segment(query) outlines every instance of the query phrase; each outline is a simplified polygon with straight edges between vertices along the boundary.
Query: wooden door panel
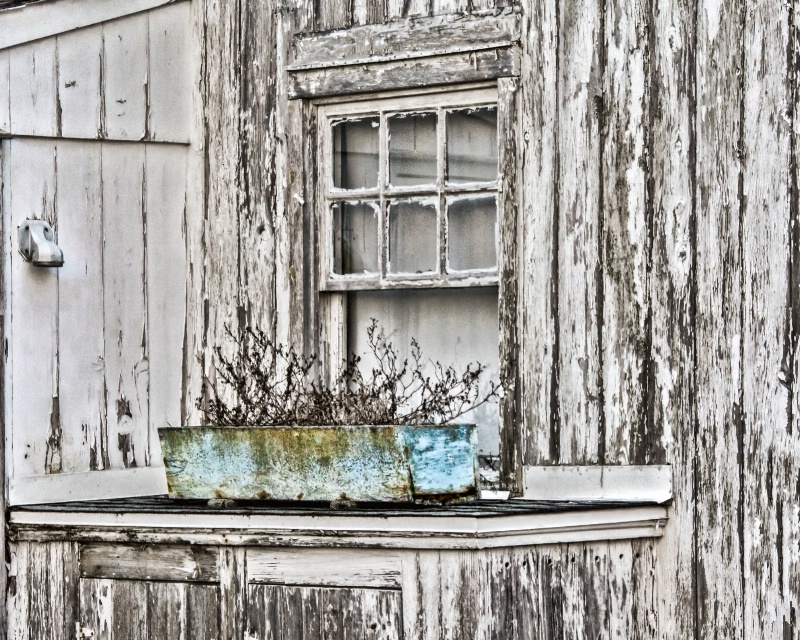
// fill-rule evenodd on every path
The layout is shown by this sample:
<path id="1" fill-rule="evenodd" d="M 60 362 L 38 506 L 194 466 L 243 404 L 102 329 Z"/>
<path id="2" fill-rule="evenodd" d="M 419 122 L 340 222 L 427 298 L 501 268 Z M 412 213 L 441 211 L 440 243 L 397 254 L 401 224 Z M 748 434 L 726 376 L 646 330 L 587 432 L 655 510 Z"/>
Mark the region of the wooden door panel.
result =
<path id="1" fill-rule="evenodd" d="M 207 584 L 88 578 L 81 578 L 80 583 L 80 637 L 101 640 L 216 640 L 219 636 L 219 615 L 220 595 L 218 586 Z"/>
<path id="2" fill-rule="evenodd" d="M 401 612 L 401 590 L 392 589 L 300 587 L 259 584 L 251 584 L 248 588 L 248 632 L 253 640 L 401 640 L 403 636 Z"/>

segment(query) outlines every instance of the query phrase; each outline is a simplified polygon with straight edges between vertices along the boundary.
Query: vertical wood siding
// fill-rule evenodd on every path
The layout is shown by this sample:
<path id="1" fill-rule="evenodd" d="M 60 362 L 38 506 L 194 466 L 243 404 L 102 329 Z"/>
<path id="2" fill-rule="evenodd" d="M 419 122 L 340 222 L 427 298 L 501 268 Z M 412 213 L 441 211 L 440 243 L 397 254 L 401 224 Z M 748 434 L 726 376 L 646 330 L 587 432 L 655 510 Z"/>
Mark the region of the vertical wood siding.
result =
<path id="1" fill-rule="evenodd" d="M 355 550 L 378 561 L 387 554 L 400 559 L 402 570 L 401 588 L 378 587 L 368 582 L 360 586 L 354 575 L 337 584 L 335 572 L 315 583 L 311 573 L 299 584 L 282 584 L 278 570 L 276 583 L 248 582 L 248 558 L 254 550 L 223 548 L 204 550 L 206 571 L 190 572 L 178 560 L 193 558 L 193 550 L 174 547 L 124 546 L 96 544 L 86 548 L 74 543 L 12 543 L 8 599 L 9 639 L 30 640 L 75 638 L 76 622 L 83 637 L 123 640 L 198 638 L 234 640 L 338 640 L 342 639 L 471 640 L 530 640 L 546 638 L 656 638 L 653 605 L 661 595 L 652 579 L 655 566 L 652 541 L 620 541 L 472 551 L 439 551 Z M 124 559 L 118 564 L 106 562 L 118 554 Z M 84 553 L 92 558 L 78 561 Z"/>
<path id="2" fill-rule="evenodd" d="M 635 561 L 574 550 L 575 566 L 584 572 L 595 560 L 607 573 L 590 588 L 610 590 L 619 613 L 608 616 L 631 637 L 701 637 L 724 632 L 735 638 L 797 634 L 799 489 L 797 405 L 793 389 L 797 369 L 797 164 L 796 160 L 797 18 L 793 7 L 781 2 L 694 3 L 672 0 L 666 3 L 610 2 L 604 5 L 542 2 L 524 5 L 523 72 L 520 80 L 522 173 L 519 257 L 520 427 L 519 457 L 527 464 L 673 464 L 675 499 L 666 536 L 654 547 L 635 542 Z M 479 10 L 477 3 L 346 0 L 340 3 L 293 3 L 282 10 L 313 17 L 314 30 L 324 30 L 440 12 Z M 292 300 L 291 257 L 299 242 L 289 229 L 298 214 L 289 214 L 291 187 L 276 199 L 276 263 L 257 267 L 276 291 L 276 327 L 293 324 L 281 299 Z M 574 631 L 578 610 L 570 584 L 578 573 L 559 573 L 560 613 L 543 617 L 542 638 Z M 240 154 L 239 174 L 264 170 Z M 273 107 L 278 122 L 288 122 L 280 96 Z M 222 98 L 213 83 L 207 83 L 207 104 Z M 252 83 L 242 62 L 240 93 Z M 265 50 L 238 42 L 245 56 Z M 254 262 L 256 253 L 242 251 L 237 259 Z M 249 7 L 237 20 L 254 21 Z M 252 97 L 239 106 L 245 114 L 254 102 Z M 288 188 L 279 173 L 275 188 Z M 259 201 L 246 198 L 240 209 Z M 538 580 L 553 579 L 545 570 Z"/>
<path id="3" fill-rule="evenodd" d="M 794 386 L 800 377 L 800 233 L 798 229 L 798 5 L 777 0 L 558 2 L 523 3 L 519 205 L 519 457 L 527 464 L 672 463 L 675 499 L 662 541 L 494 552 L 488 565 L 445 553 L 419 561 L 419 583 L 445 587 L 402 594 L 406 637 L 438 633 L 467 637 L 529 637 L 756 638 L 797 637 L 800 600 L 800 408 Z M 191 136 L 186 201 L 165 186 L 184 177 L 182 165 L 134 144 L 124 155 L 106 141 L 79 158 L 67 141 L 9 144 L 7 189 L 32 195 L 14 215 L 37 215 L 57 222 L 64 239 L 80 232 L 86 260 L 48 279 L 11 261 L 11 281 L 34 293 L 49 315 L 27 313 L 26 332 L 12 332 L 9 365 L 15 372 L 10 415 L 25 411 L 37 425 L 19 441 L 21 468 L 53 470 L 121 465 L 146 455 L 148 424 L 199 419 L 194 403 L 202 376 L 213 371 L 210 347 L 224 342 L 225 326 L 259 325 L 282 340 L 303 341 L 313 334 L 313 274 L 303 265 L 313 253 L 313 232 L 301 195 L 315 179 L 301 174 L 302 156 L 314 150 L 297 132 L 314 131 L 311 109 L 286 97 L 285 75 L 294 31 L 326 30 L 441 13 L 491 10 L 508 3 L 490 0 L 274 0 L 258 3 L 198 0 L 127 19 L 124 41 L 110 24 L 0 52 L 0 113 L 0 128 L 30 136 L 185 141 Z M 166 270 L 163 247 L 149 249 L 155 233 L 177 242 L 186 233 L 174 269 L 187 274 L 185 307 L 175 303 L 179 288 L 157 301 L 150 271 Z M 197 67 L 195 77 L 154 63 L 183 11 L 191 11 L 192 43 L 175 39 Z M 99 297 L 87 287 L 74 292 L 73 277 L 96 283 L 112 250 L 123 264 Z M 176 115 L 190 89 L 168 90 L 177 81 L 198 82 L 194 120 Z M 231 551 L 228 564 L 232 610 L 247 598 Z M 142 346 L 141 338 L 166 313 L 177 323 Z M 103 317 L 103 341 L 94 320 L 77 327 L 81 304 Z M 86 380 L 77 401 L 52 392 L 75 385 L 78 374 Z M 89 359 L 67 363 L 62 353 L 84 343 Z M 118 90 L 112 75 L 120 68 L 136 82 Z M 182 360 L 181 378 L 162 362 L 157 373 L 155 359 Z M 46 391 L 26 399 L 15 392 L 27 383 Z M 64 429 L 65 418 L 87 426 L 80 437 Z M 77 200 L 88 215 L 65 224 Z M 63 450 L 86 441 L 79 463 Z M 128 243 L 100 234 L 107 231 L 136 234 Z M 14 357 L 24 349 L 33 354 L 23 366 Z M 180 386 L 181 405 L 166 404 Z M 136 437 L 119 438 L 131 422 Z M 83 46 L 90 64 L 76 64 Z M 174 342 L 185 325 L 180 353 Z"/>
<path id="4" fill-rule="evenodd" d="M 187 71 L 189 64 L 190 2 L 181 2 L 172 5 L 0 51 L 0 130 L 20 136 L 28 136 L 147 141 L 189 142 L 192 77 Z"/>
<path id="5" fill-rule="evenodd" d="M 145 466 L 161 460 L 155 428 L 180 424 L 181 390 L 186 297 L 184 221 L 186 212 L 186 148 L 174 145 L 149 146 L 145 144 L 23 139 L 8 141 L 6 159 L 9 224 L 13 231 L 24 218 L 39 217 L 51 221 L 67 260 L 59 271 L 33 268 L 11 251 L 9 376 L 15 390 L 8 411 L 13 475 L 23 476 Z M 16 237 L 7 238 L 13 248 Z"/>

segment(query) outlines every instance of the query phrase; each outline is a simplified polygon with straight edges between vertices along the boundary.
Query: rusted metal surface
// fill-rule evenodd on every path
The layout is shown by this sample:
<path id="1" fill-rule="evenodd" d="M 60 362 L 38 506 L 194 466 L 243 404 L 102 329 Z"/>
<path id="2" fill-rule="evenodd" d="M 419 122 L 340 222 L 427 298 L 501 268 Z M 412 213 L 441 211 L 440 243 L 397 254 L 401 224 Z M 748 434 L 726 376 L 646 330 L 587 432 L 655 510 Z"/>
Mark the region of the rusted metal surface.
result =
<path id="1" fill-rule="evenodd" d="M 225 428 L 206 427 L 159 430 L 171 498 L 222 498 L 286 500 L 411 502 L 415 500 L 449 500 L 477 496 L 477 439 L 475 425 L 412 426 L 287 427 Z"/>

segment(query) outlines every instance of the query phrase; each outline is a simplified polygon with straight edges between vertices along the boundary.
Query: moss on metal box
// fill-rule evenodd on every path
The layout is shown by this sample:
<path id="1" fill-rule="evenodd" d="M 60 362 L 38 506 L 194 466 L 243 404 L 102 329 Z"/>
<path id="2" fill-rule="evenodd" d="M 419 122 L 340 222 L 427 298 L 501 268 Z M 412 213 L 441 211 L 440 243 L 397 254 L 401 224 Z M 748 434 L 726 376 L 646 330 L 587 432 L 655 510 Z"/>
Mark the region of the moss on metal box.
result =
<path id="1" fill-rule="evenodd" d="M 419 499 L 454 499 L 476 495 L 476 430 L 474 425 L 397 426 L 258 427 L 202 427 L 159 430 L 171 498 L 218 498 L 333 501 L 338 500 L 409 502 Z"/>

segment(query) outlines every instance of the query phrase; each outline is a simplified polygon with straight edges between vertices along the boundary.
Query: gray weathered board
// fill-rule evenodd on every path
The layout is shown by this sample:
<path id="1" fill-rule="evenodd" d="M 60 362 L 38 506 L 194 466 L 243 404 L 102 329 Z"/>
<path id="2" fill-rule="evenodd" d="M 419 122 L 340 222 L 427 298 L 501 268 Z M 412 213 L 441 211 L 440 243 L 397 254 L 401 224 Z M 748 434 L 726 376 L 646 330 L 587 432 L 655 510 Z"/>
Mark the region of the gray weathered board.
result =
<path id="1" fill-rule="evenodd" d="M 159 430 L 170 495 L 177 498 L 218 498 L 333 501 L 339 500 L 408 502 L 417 499 L 449 500 L 477 496 L 477 441 L 475 425 L 401 426 L 291 427 L 196 427 Z"/>

